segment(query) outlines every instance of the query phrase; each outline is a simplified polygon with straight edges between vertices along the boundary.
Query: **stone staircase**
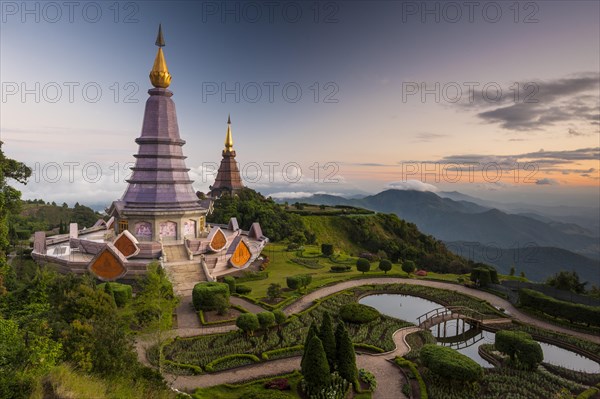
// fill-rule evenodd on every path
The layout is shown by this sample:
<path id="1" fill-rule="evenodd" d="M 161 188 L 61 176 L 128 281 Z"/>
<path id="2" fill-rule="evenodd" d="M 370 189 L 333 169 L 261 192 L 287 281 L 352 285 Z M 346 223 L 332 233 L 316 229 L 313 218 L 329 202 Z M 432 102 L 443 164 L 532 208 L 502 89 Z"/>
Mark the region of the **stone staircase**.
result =
<path id="1" fill-rule="evenodd" d="M 185 245 L 181 244 L 179 245 L 164 245 L 163 251 L 166 256 L 168 262 L 175 262 L 188 261 L 189 257 Z"/>
<path id="2" fill-rule="evenodd" d="M 202 281 L 208 281 L 208 280 L 203 270 L 200 259 L 196 260 L 190 261 L 170 261 L 164 264 L 166 272 L 173 286 L 175 295 L 184 297 L 192 295 L 192 290 L 195 284 Z"/>

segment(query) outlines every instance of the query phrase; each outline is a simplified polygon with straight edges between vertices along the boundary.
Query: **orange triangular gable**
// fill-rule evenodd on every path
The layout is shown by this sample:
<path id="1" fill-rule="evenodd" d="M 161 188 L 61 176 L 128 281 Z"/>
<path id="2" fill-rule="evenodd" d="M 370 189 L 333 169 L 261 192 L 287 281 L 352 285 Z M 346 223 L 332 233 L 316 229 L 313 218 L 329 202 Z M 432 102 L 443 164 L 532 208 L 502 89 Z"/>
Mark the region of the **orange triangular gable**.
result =
<path id="1" fill-rule="evenodd" d="M 225 247 L 227 243 L 227 239 L 225 235 L 222 230 L 218 227 L 213 227 L 213 231 L 209 235 L 210 242 L 209 243 L 209 247 L 212 251 L 217 252 L 221 250 Z"/>
<path id="2" fill-rule="evenodd" d="M 252 255 L 250 249 L 243 239 L 238 240 L 232 255 L 229 260 L 229 262 L 233 267 L 240 268 L 244 267 L 248 262 L 251 258 Z"/>
<path id="3" fill-rule="evenodd" d="M 126 260 L 122 254 L 112 244 L 108 243 L 105 248 L 96 255 L 88 265 L 88 268 L 91 273 L 101 280 L 106 281 L 113 281 L 122 277 L 127 273 L 127 269 L 125 265 Z"/>
<path id="4" fill-rule="evenodd" d="M 127 258 L 137 255 L 140 251 L 140 249 L 137 245 L 138 241 L 129 231 L 125 230 L 114 240 L 114 246 Z"/>

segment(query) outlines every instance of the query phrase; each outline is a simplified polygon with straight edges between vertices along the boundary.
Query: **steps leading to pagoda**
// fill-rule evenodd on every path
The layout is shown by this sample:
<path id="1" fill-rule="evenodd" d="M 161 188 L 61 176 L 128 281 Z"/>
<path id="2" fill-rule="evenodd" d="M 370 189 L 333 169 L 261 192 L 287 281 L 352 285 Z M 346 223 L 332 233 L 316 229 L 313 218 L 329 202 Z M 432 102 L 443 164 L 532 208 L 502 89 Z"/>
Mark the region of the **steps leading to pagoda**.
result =
<path id="1" fill-rule="evenodd" d="M 203 270 L 200 259 L 192 261 L 181 261 L 164 263 L 166 273 L 173 285 L 174 293 L 178 296 L 191 296 L 194 285 L 200 282 L 208 280 Z"/>
<path id="2" fill-rule="evenodd" d="M 168 262 L 175 262 L 188 261 L 189 257 L 185 245 L 182 244 L 178 245 L 163 245 L 163 251 L 166 256 Z"/>

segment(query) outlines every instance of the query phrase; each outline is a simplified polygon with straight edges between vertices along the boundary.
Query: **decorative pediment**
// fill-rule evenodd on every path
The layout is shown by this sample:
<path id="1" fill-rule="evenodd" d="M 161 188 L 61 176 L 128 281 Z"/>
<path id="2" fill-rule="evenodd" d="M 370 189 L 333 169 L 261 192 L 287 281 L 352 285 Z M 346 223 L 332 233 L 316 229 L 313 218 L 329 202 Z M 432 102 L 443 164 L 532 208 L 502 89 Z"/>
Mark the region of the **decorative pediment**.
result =
<path id="1" fill-rule="evenodd" d="M 122 277 L 127 273 L 127 269 L 125 265 L 126 260 L 122 254 L 117 250 L 113 244 L 108 243 L 105 248 L 96 255 L 89 264 L 88 268 L 91 273 L 101 280 L 106 281 L 114 281 Z"/>
<path id="2" fill-rule="evenodd" d="M 258 222 L 254 222 L 251 226 L 248 235 L 249 238 L 253 238 L 259 240 L 263 239 L 264 238 L 260 224 Z"/>
<path id="3" fill-rule="evenodd" d="M 232 217 L 229 222 L 228 225 L 228 230 L 235 231 L 236 231 L 240 229 L 239 226 L 237 219 L 234 217 Z"/>
<path id="4" fill-rule="evenodd" d="M 227 244 L 227 238 L 223 232 L 220 228 L 215 226 L 211 231 L 208 236 L 209 242 L 209 247 L 212 251 L 217 252 L 225 248 Z"/>
<path id="5" fill-rule="evenodd" d="M 230 265 L 237 268 L 241 268 L 245 266 L 250 260 L 252 256 L 251 250 L 246 242 L 239 235 L 234 241 L 228 250 L 228 253 L 233 253 L 229 259 Z"/>
<path id="6" fill-rule="evenodd" d="M 114 242 L 115 248 L 119 250 L 124 257 L 128 258 L 136 255 L 140 252 L 140 248 L 138 246 L 138 241 L 128 230 L 124 230 L 123 232 L 118 235 Z"/>

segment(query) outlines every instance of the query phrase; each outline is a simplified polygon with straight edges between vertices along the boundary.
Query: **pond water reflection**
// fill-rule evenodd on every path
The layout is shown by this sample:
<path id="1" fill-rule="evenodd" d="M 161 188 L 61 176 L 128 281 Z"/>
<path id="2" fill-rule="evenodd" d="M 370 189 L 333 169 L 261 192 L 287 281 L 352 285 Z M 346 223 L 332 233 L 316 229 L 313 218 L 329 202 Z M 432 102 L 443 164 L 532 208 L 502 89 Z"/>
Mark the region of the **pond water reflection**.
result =
<path id="1" fill-rule="evenodd" d="M 444 342 L 438 342 L 438 344 L 452 347 L 475 361 L 484 367 L 492 367 L 488 362 L 479 356 L 478 347 L 482 344 L 488 343 L 493 344 L 495 339 L 495 334 L 487 331 L 474 331 L 470 325 L 462 320 L 450 320 L 437 326 L 433 326 L 430 330 L 435 337 Z M 359 302 L 378 309 L 381 313 L 417 324 L 418 317 L 432 310 L 442 307 L 442 305 L 419 297 L 397 294 L 376 294 L 361 298 Z M 568 350 L 553 345 L 540 342 L 544 355 L 544 362 L 580 371 L 591 373 L 600 373 L 600 364 Z"/>

